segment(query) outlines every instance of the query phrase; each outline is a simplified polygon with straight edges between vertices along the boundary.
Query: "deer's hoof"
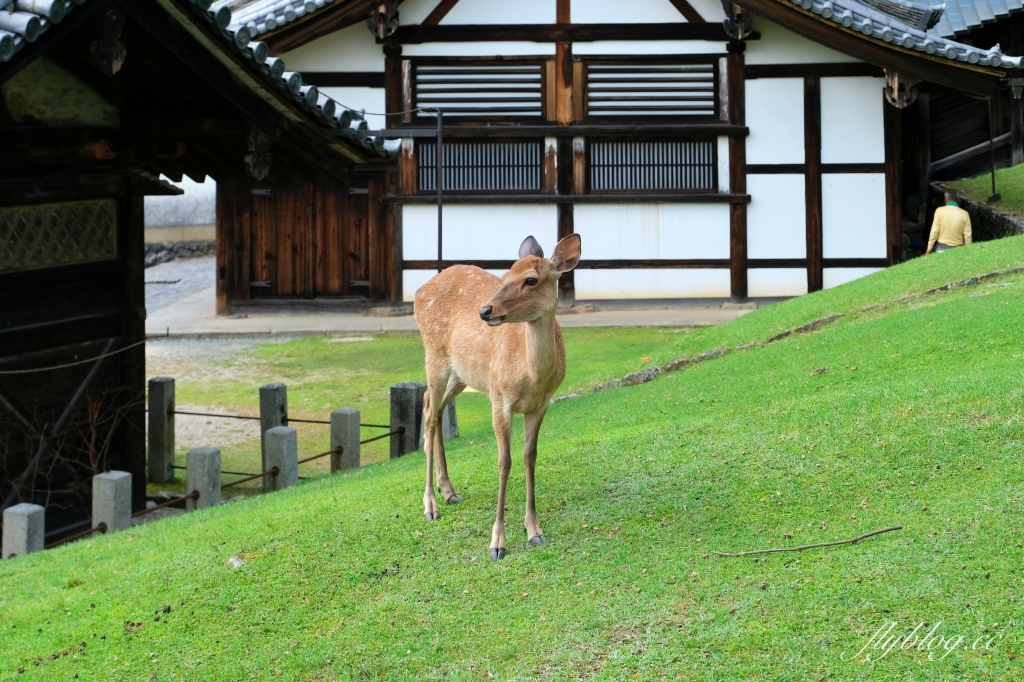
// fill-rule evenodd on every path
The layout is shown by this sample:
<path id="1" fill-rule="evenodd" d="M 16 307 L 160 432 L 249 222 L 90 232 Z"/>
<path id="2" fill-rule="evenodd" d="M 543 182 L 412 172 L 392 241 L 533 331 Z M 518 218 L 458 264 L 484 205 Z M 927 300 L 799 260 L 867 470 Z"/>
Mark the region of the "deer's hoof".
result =
<path id="1" fill-rule="evenodd" d="M 497 561 L 501 560 L 505 557 L 506 553 L 506 549 L 502 547 L 495 548 L 490 548 L 490 559 L 493 561 Z"/>
<path id="2" fill-rule="evenodd" d="M 547 541 L 546 537 L 542 534 L 530 537 L 529 542 L 534 545 L 544 545 Z"/>
<path id="3" fill-rule="evenodd" d="M 425 520 L 430 521 L 439 520 L 440 516 L 439 512 L 435 511 L 424 512 Z"/>
<path id="4" fill-rule="evenodd" d="M 446 499 L 447 503 L 452 505 L 461 503 L 464 499 L 456 493 Z"/>

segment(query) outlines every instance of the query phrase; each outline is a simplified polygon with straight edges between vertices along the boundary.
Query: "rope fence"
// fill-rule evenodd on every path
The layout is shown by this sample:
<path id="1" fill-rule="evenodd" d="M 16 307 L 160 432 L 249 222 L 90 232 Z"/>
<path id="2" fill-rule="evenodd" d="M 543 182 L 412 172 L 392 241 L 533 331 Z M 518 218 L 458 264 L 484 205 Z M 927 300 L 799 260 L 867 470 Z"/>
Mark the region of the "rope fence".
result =
<path id="1" fill-rule="evenodd" d="M 243 420 L 260 421 L 262 417 L 254 416 L 237 415 L 227 414 L 219 414 L 200 412 L 175 410 L 173 414 L 180 415 Z M 305 423 L 312 424 L 331 425 L 331 421 L 327 420 L 305 419 L 299 418 L 287 417 L 281 420 L 284 426 L 290 423 Z M 369 428 L 391 428 L 390 425 L 359 423 L 360 427 Z"/>
<path id="2" fill-rule="evenodd" d="M 190 499 L 194 499 L 198 500 L 200 497 L 200 493 L 197 489 L 187 495 L 171 499 L 157 505 L 140 510 L 132 514 L 132 518 L 143 516 L 154 511 L 168 507 L 185 501 Z"/>

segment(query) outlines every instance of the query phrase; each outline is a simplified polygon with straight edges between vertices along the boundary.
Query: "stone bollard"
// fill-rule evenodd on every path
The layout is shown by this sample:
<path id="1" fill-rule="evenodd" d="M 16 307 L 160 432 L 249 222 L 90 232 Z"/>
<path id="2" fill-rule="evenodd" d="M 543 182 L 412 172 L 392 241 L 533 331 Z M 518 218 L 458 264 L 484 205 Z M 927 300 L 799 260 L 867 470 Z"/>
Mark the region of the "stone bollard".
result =
<path id="1" fill-rule="evenodd" d="M 279 383 L 272 383 L 259 388 L 260 403 L 261 433 L 262 471 L 268 471 L 265 433 L 270 429 L 281 426 L 287 426 L 287 390 L 286 385 Z M 263 491 L 268 493 L 272 490 L 270 477 L 263 477 Z"/>
<path id="2" fill-rule="evenodd" d="M 360 442 L 361 438 L 360 419 L 360 411 L 354 408 L 341 408 L 331 412 L 330 439 L 330 447 L 334 449 L 340 446 L 344 449 L 340 455 L 336 453 L 331 455 L 331 472 L 334 473 L 342 469 L 355 468 L 360 467 Z"/>
<path id="3" fill-rule="evenodd" d="M 426 385 L 414 382 L 404 382 L 392 386 L 390 390 L 390 429 L 393 433 L 403 427 L 405 432 L 394 434 L 390 437 L 390 458 L 394 459 L 408 453 L 417 450 L 421 441 L 421 426 Z"/>
<path id="4" fill-rule="evenodd" d="M 107 533 L 129 528 L 131 524 L 132 477 L 130 473 L 121 471 L 110 471 L 93 476 L 92 501 L 92 526 L 96 527 L 101 523 L 105 523 Z"/>
<path id="5" fill-rule="evenodd" d="M 270 491 L 280 490 L 298 484 L 298 458 L 297 433 L 295 429 L 284 426 L 272 428 L 265 433 L 267 462 L 265 472 L 276 466 L 280 470 L 276 476 L 265 476 L 263 480 L 270 481 Z"/>
<path id="6" fill-rule="evenodd" d="M 27 503 L 20 503 L 7 508 L 3 513 L 2 558 L 5 559 L 43 550 L 45 543 L 45 508 L 39 505 Z"/>
<path id="7" fill-rule="evenodd" d="M 168 377 L 155 377 L 148 382 L 149 393 L 148 402 L 149 409 L 148 422 L 148 478 L 150 483 L 166 483 L 174 478 L 173 466 L 175 462 L 175 379 Z"/>
<path id="8" fill-rule="evenodd" d="M 188 451 L 186 461 L 186 494 L 198 491 L 200 496 L 198 500 L 191 498 L 186 501 L 186 511 L 193 511 L 219 505 L 221 501 L 221 452 L 215 448 L 198 448 Z"/>
<path id="9" fill-rule="evenodd" d="M 447 442 L 452 440 L 458 436 L 458 426 L 454 399 L 448 403 L 442 415 L 442 429 L 443 441 Z M 423 450 L 425 439 L 425 428 L 422 423 L 421 418 L 420 427 L 420 441 L 419 446 Z"/>

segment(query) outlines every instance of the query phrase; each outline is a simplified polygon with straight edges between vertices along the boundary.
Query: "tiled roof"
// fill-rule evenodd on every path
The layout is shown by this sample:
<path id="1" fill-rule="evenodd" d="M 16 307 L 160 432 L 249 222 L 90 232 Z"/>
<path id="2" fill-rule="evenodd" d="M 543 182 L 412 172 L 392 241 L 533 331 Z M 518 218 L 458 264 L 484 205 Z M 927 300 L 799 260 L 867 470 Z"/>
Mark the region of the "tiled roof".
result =
<path id="1" fill-rule="evenodd" d="M 261 71 L 265 78 L 292 96 L 299 105 L 323 124 L 342 129 L 365 129 L 367 126 L 361 113 L 350 110 L 318 90 L 315 85 L 305 85 L 299 72 L 286 71 L 284 60 L 269 56 L 269 49 L 265 43 L 253 40 L 253 32 L 249 27 L 234 20 L 229 4 L 243 4 L 246 0 L 214 3 L 209 0 L 178 0 L 191 7 L 193 13 L 204 18 L 224 38 L 224 43 L 236 52 L 242 54 L 255 70 Z M 28 44 L 32 43 L 53 24 L 60 22 L 79 5 L 83 5 L 90 0 L 0 0 L 0 67 Z M 384 153 L 384 139 L 354 137 L 353 142 L 380 154 Z M 250 5 L 300 4 L 283 0 L 269 3 L 264 0 L 248 1 Z M 317 0 L 321 5 L 332 0 Z M 313 5 L 315 0 L 306 0 L 306 4 Z"/>
<path id="2" fill-rule="evenodd" d="M 946 0 L 946 10 L 942 18 L 935 28 L 935 32 L 942 36 L 949 37 L 967 32 L 980 26 L 1024 9 L 1021 0 Z"/>
<path id="3" fill-rule="evenodd" d="M 998 68 L 1018 68 L 1022 58 L 1005 56 L 997 46 L 988 50 L 966 45 L 908 25 L 896 17 L 884 13 L 860 0 L 782 0 L 796 5 L 823 18 L 859 32 L 867 37 L 951 61 Z M 895 0 L 891 4 L 905 7 L 908 3 Z M 871 3 L 878 7 L 880 2 L 876 0 Z"/>
<path id="4" fill-rule="evenodd" d="M 232 25 L 247 25 L 255 36 L 280 28 L 284 25 L 335 2 L 335 0 L 216 0 L 214 6 L 229 8 L 233 13 Z"/>

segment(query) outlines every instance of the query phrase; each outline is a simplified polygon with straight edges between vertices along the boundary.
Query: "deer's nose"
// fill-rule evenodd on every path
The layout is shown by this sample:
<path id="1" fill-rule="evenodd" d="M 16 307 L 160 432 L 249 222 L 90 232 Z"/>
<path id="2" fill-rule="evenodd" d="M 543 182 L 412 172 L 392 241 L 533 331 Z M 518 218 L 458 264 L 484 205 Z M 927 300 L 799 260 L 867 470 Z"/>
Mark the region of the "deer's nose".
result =
<path id="1" fill-rule="evenodd" d="M 484 322 L 489 321 L 491 315 L 493 311 L 493 306 L 487 305 L 479 310 L 480 317 Z"/>

